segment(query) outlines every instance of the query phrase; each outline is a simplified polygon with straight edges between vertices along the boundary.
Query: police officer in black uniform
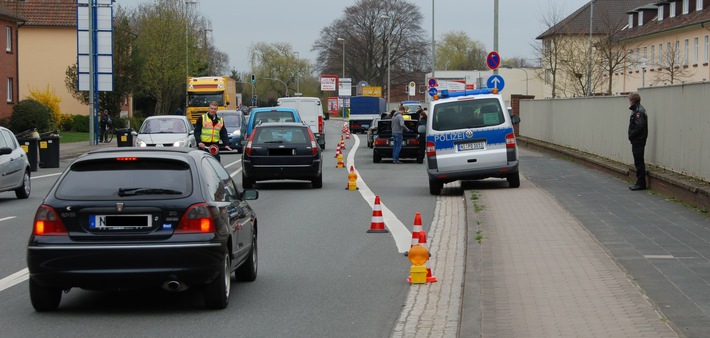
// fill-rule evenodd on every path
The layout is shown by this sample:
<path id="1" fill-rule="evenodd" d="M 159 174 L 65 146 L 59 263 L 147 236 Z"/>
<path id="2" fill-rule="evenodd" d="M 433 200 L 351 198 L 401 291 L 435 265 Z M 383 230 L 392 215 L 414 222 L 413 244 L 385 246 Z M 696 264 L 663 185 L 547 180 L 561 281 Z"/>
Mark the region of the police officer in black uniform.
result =
<path id="1" fill-rule="evenodd" d="M 645 109 L 641 104 L 641 99 L 639 94 L 635 92 L 629 95 L 630 109 L 632 112 L 630 116 L 628 131 L 628 138 L 632 146 L 632 151 L 636 173 L 637 180 L 634 186 L 629 187 L 630 190 L 635 191 L 644 190 L 647 188 L 646 181 L 646 174 L 644 158 L 645 147 L 648 135 L 648 119 Z"/>

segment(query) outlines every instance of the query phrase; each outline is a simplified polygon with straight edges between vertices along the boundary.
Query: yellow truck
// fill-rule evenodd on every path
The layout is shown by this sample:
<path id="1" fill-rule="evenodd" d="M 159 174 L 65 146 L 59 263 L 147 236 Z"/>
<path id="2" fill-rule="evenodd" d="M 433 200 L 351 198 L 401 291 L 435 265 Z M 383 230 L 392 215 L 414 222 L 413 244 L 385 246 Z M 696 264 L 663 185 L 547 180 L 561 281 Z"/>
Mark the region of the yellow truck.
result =
<path id="1" fill-rule="evenodd" d="M 189 77 L 187 80 L 188 105 L 186 111 L 186 115 L 194 125 L 199 116 L 207 112 L 210 102 L 217 101 L 219 110 L 233 110 L 237 108 L 236 81 L 228 76 L 212 76 L 208 77 Z"/>

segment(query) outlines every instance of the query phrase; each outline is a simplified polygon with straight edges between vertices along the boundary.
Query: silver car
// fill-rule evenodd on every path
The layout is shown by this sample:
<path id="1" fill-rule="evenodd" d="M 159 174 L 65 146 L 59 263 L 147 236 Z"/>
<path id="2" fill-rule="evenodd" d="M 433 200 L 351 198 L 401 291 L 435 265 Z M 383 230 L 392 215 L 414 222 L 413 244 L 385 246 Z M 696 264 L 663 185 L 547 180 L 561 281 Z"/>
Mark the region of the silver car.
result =
<path id="1" fill-rule="evenodd" d="M 18 199 L 25 199 L 29 197 L 31 189 L 30 176 L 30 165 L 28 156 L 24 149 L 22 148 L 12 132 L 4 127 L 0 127 L 0 192 L 14 191 Z"/>
<path id="2" fill-rule="evenodd" d="M 150 116 L 144 121 L 135 138 L 135 147 L 196 147 L 196 142 L 194 134 L 194 129 L 189 119 L 185 116 L 180 116 L 165 115 L 161 116 Z"/>

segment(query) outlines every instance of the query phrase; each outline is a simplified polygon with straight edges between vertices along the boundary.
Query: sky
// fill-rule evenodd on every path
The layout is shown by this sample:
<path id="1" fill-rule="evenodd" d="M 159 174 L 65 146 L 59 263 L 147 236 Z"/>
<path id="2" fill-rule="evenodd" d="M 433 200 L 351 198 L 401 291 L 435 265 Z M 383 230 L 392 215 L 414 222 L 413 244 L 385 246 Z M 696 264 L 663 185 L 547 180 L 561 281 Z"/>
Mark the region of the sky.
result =
<path id="1" fill-rule="evenodd" d="M 212 37 L 215 46 L 229 56 L 229 68 L 242 72 L 250 71 L 248 56 L 249 47 L 259 42 L 273 43 L 280 42 L 289 42 L 301 58 L 315 62 L 317 55 L 311 50 L 315 41 L 319 38 L 321 29 L 330 25 L 337 19 L 343 16 L 345 8 L 355 4 L 357 0 L 257 0 L 247 1 L 225 0 L 198 0 L 192 9 L 211 20 L 213 28 Z M 535 58 L 535 38 L 547 29 L 541 20 L 550 9 L 555 9 L 565 18 L 590 0 L 499 0 L 498 52 L 503 60 L 514 57 L 530 59 Z M 445 33 L 453 31 L 463 31 L 473 39 L 481 42 L 489 52 L 494 50 L 494 0 L 407 0 L 418 5 L 423 17 L 422 24 L 427 40 L 431 42 L 432 30 L 432 2 L 434 6 L 434 35 L 437 40 Z M 156 0 L 119 0 L 114 4 L 131 9 L 142 3 L 151 3 Z"/>

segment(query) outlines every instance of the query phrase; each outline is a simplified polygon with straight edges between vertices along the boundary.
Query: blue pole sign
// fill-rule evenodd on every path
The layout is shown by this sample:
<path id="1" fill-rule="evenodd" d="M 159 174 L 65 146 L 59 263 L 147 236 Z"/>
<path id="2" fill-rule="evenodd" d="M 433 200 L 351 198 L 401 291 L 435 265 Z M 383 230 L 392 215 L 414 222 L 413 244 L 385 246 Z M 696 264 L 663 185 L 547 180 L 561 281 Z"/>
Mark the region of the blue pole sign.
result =
<path id="1" fill-rule="evenodd" d="M 487 87 L 490 88 L 496 89 L 498 92 L 502 91 L 505 85 L 504 79 L 499 75 L 495 74 L 489 77 L 487 81 Z"/>

